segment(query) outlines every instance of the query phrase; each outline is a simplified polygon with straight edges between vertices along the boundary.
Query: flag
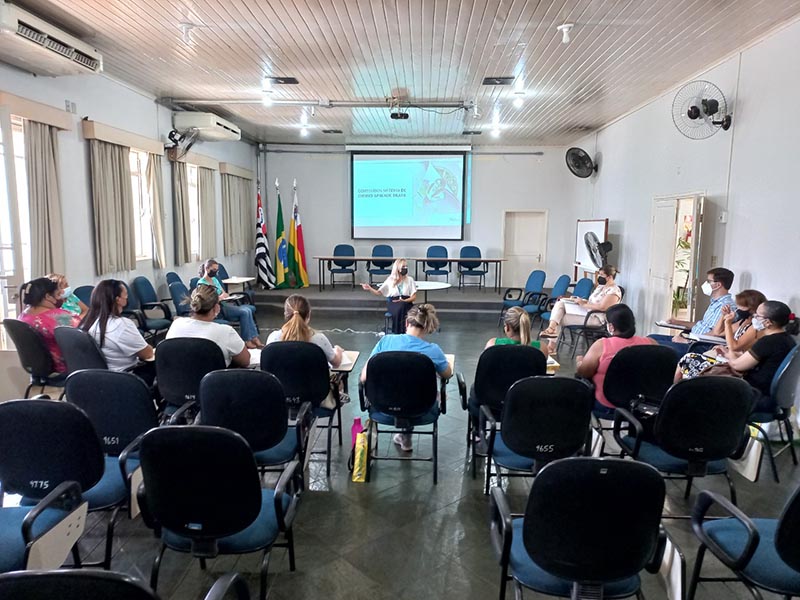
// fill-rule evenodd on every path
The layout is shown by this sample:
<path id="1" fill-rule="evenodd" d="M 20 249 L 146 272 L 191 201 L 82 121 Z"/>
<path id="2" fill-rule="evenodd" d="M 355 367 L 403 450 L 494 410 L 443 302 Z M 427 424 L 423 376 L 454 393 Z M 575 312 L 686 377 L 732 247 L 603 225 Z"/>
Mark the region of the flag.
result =
<path id="1" fill-rule="evenodd" d="M 307 271 L 303 238 L 301 221 L 300 219 L 297 195 L 296 180 L 293 181 L 293 204 L 292 217 L 290 225 L 288 256 L 288 264 L 289 272 L 293 274 L 295 281 L 293 287 L 309 287 L 309 280 Z"/>
<path id="2" fill-rule="evenodd" d="M 283 288 L 290 287 L 288 264 L 288 246 L 285 234 L 278 180 L 276 178 L 277 208 L 275 245 L 276 255 L 276 288 Z"/>
<path id="3" fill-rule="evenodd" d="M 257 193 L 257 216 L 256 233 L 255 264 L 257 268 L 257 283 L 267 289 L 271 289 L 275 287 L 275 275 L 269 254 L 265 220 L 260 191 L 260 186 Z"/>

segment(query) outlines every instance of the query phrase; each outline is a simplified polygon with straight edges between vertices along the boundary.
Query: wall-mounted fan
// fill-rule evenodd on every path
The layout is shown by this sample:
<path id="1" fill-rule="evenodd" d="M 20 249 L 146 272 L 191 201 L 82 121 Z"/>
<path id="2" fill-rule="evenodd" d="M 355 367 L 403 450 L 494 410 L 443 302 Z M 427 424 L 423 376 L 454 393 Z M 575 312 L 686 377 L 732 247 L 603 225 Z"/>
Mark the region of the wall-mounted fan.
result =
<path id="1" fill-rule="evenodd" d="M 607 264 L 607 257 L 613 248 L 613 244 L 609 241 L 601 242 L 595 233 L 589 230 L 584 236 L 584 241 L 590 257 L 597 269 L 601 268 Z"/>
<path id="2" fill-rule="evenodd" d="M 572 147 L 567 150 L 566 155 L 566 163 L 570 171 L 576 176 L 580 178 L 587 178 L 597 171 L 598 167 L 584 150 L 576 147 Z"/>
<path id="3" fill-rule="evenodd" d="M 720 129 L 727 131 L 731 126 L 732 118 L 728 111 L 727 101 L 721 90 L 715 84 L 702 80 L 697 80 L 684 85 L 677 93 L 672 104 L 672 115 L 675 126 L 682 134 L 691 139 L 705 139 L 712 136 Z"/>
<path id="4" fill-rule="evenodd" d="M 175 160 L 179 160 L 185 157 L 191 148 L 199 138 L 199 129 L 193 128 L 184 132 L 180 132 L 174 129 L 169 132 L 168 137 L 173 146 L 166 147 L 173 152 L 175 156 Z"/>

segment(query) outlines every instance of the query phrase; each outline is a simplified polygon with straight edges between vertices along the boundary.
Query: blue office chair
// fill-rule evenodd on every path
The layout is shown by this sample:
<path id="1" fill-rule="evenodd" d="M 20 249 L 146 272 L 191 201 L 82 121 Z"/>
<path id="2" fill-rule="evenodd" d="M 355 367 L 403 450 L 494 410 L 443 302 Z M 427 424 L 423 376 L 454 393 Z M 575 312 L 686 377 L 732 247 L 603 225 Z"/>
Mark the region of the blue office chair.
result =
<path id="1" fill-rule="evenodd" d="M 158 300 L 155 290 L 147 278 L 141 276 L 135 278 L 133 282 L 133 291 L 123 282 L 128 290 L 128 303 L 122 314 L 133 316 L 137 321 L 139 328 L 144 335 L 155 336 L 160 332 L 169 329 L 172 319 L 171 311 L 165 302 Z M 147 310 L 158 310 L 162 312 L 162 317 L 151 317 L 146 314 Z"/>
<path id="2" fill-rule="evenodd" d="M 476 246 L 465 246 L 461 248 L 459 257 L 462 259 L 475 259 L 473 260 L 463 260 L 458 263 L 459 289 L 466 286 L 465 277 L 477 277 L 479 289 L 485 285 L 485 278 L 488 271 L 485 264 L 481 259 L 482 257 L 481 250 Z"/>
<path id="3" fill-rule="evenodd" d="M 99 369 L 108 370 L 108 365 L 106 359 L 94 337 L 81 329 L 63 326 L 54 328 L 54 336 L 63 355 L 68 375 L 84 369 Z"/>
<path id="4" fill-rule="evenodd" d="M 94 287 L 93 285 L 85 285 L 77 287 L 74 291 L 74 294 L 78 297 L 81 302 L 88 306 L 90 305 L 91 297 Z"/>
<path id="5" fill-rule="evenodd" d="M 581 298 L 588 299 L 594 287 L 594 283 L 592 279 L 584 277 L 577 282 L 574 286 L 572 292 L 572 296 Z"/>
<path id="6" fill-rule="evenodd" d="M 546 273 L 541 270 L 535 270 L 530 273 L 524 288 L 507 288 L 503 294 L 503 303 L 498 321 L 498 325 L 502 324 L 503 317 L 508 309 L 514 307 L 525 307 L 526 311 L 533 315 L 539 312 L 541 300 L 547 296 L 542 292 L 546 277 Z"/>
<path id="7" fill-rule="evenodd" d="M 171 271 L 167 273 L 166 274 L 165 278 L 166 278 L 167 285 L 178 282 L 182 283 L 182 278 L 175 272 Z"/>
<path id="8" fill-rule="evenodd" d="M 157 346 L 156 357 L 156 370 L 159 390 L 166 404 L 165 415 L 171 417 L 176 421 L 189 411 L 196 409 L 198 392 L 202 378 L 209 372 L 226 368 L 225 359 L 219 346 L 211 340 L 202 338 L 171 338 L 163 341 Z"/>
<path id="9" fill-rule="evenodd" d="M 199 277 L 193 277 L 190 279 L 190 283 L 189 290 L 192 291 L 195 289 L 199 280 Z"/>
<path id="10" fill-rule="evenodd" d="M 439 245 L 428 246 L 426 254 L 427 259 L 425 262 L 426 267 L 424 271 L 425 279 L 428 280 L 430 276 L 444 276 L 448 281 L 450 272 L 450 264 L 446 259 L 448 259 L 448 251 L 446 247 Z M 445 260 L 435 260 L 437 259 L 443 259 Z"/>
<path id="11" fill-rule="evenodd" d="M 369 284 L 373 285 L 373 278 L 377 276 L 386 277 L 391 273 L 391 267 L 393 260 L 393 248 L 385 244 L 379 244 L 372 247 L 372 257 L 386 257 L 387 260 L 375 260 L 367 261 L 367 271 L 369 275 Z"/>
<path id="12" fill-rule="evenodd" d="M 169 285 L 170 295 L 178 317 L 188 317 L 191 311 L 189 305 L 185 301 L 186 298 L 190 296 L 189 291 L 181 281 L 170 282 Z"/>
<path id="13" fill-rule="evenodd" d="M 357 262 L 351 258 L 355 255 L 355 250 L 353 246 L 348 244 L 339 244 L 334 248 L 333 257 L 352 257 L 348 258 L 335 259 L 332 261 L 328 261 L 327 267 L 330 274 L 332 288 L 335 288 L 335 275 L 350 275 L 352 279 L 352 287 L 355 288 L 355 274 L 357 267 Z"/>
<path id="14" fill-rule="evenodd" d="M 549 321 L 550 319 L 552 308 L 559 297 L 566 295 L 571 279 L 568 275 L 562 274 L 556 281 L 551 290 L 550 294 L 546 299 L 542 300 L 536 310 L 531 313 L 531 320 L 532 326 L 536 319 L 540 319 L 540 329 L 542 328 L 544 321 Z"/>

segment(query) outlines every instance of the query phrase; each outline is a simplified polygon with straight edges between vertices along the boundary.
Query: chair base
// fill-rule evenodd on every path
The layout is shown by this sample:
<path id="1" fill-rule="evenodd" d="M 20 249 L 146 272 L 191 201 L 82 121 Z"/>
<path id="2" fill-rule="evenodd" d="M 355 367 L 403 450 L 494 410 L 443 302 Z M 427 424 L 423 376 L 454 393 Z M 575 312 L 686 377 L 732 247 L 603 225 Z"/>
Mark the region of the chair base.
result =
<path id="1" fill-rule="evenodd" d="M 438 482 L 438 421 L 433 422 L 431 431 L 418 431 L 415 425 L 414 434 L 432 436 L 432 455 L 428 457 L 418 457 L 414 456 L 404 457 L 380 457 L 376 455 L 378 448 L 379 434 L 409 433 L 406 430 L 395 428 L 381 430 L 377 422 L 370 419 L 370 424 L 367 433 L 367 463 L 365 479 L 366 483 L 370 481 L 373 461 L 385 460 L 394 461 L 433 462 L 433 482 L 435 486 Z M 373 433 L 374 431 L 375 447 L 372 446 Z"/>

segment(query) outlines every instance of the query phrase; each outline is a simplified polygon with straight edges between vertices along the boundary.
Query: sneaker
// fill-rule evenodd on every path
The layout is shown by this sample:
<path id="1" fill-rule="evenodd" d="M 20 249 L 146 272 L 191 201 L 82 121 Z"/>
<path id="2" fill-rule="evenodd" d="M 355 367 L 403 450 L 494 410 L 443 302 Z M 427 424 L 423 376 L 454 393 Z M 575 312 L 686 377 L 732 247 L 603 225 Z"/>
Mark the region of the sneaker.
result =
<path id="1" fill-rule="evenodd" d="M 403 452 L 411 452 L 413 449 L 412 438 L 411 434 L 398 433 L 393 436 L 393 440 L 394 444 L 398 445 Z"/>
<path id="2" fill-rule="evenodd" d="M 482 435 L 473 435 L 473 443 L 476 456 L 484 457 L 488 455 L 488 445 L 484 436 Z"/>

